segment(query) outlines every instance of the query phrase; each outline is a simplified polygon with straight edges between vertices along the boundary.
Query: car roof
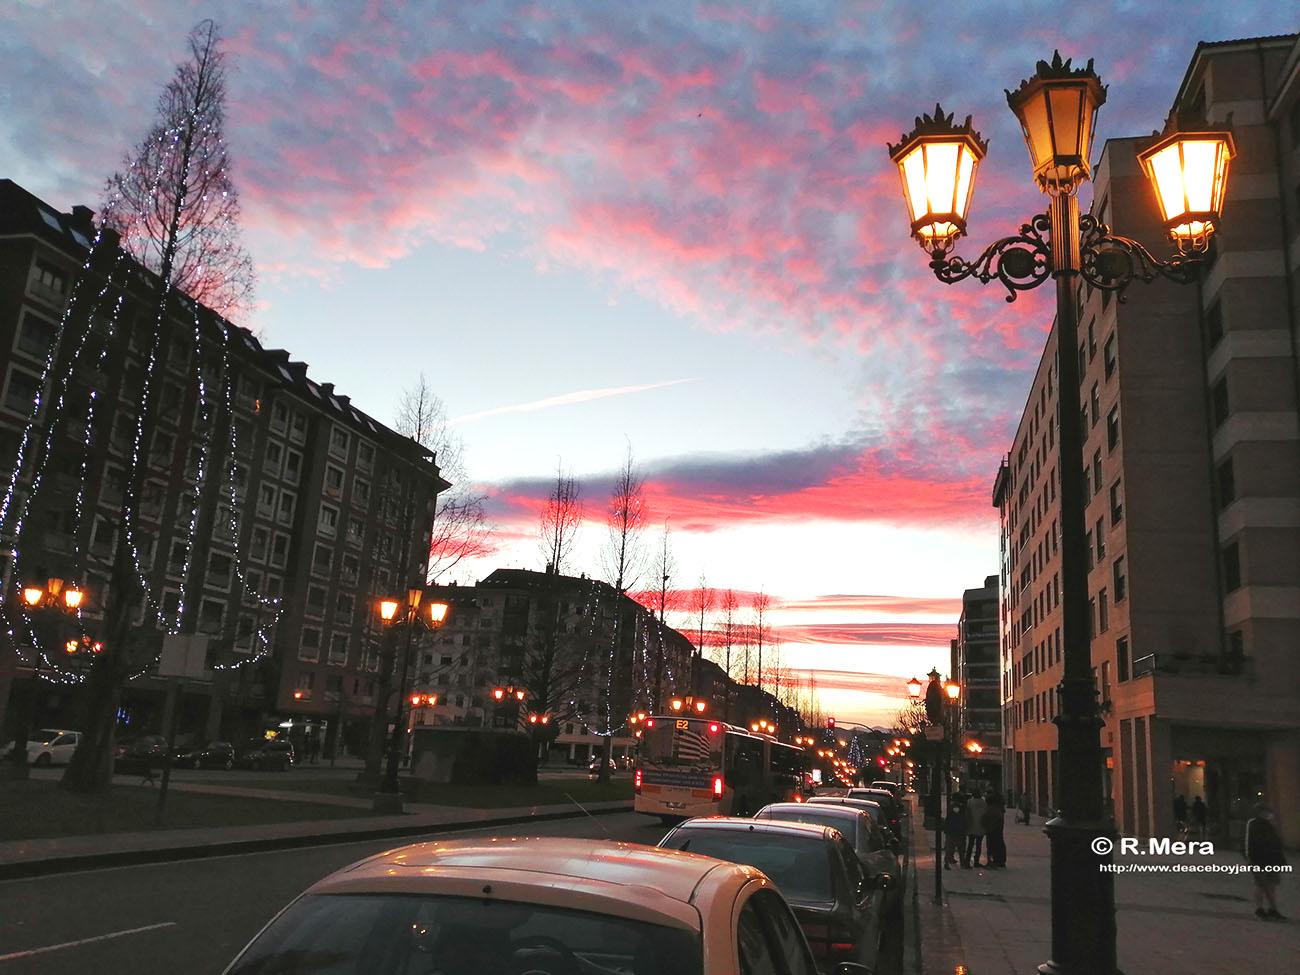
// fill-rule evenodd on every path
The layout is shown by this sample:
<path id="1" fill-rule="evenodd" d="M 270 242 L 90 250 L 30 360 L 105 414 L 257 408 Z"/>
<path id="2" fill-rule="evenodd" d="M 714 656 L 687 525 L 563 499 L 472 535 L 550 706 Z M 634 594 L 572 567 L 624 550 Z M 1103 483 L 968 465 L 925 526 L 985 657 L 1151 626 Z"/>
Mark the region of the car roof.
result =
<path id="1" fill-rule="evenodd" d="M 859 817 L 866 816 L 870 821 L 870 813 L 864 808 L 856 808 L 847 804 L 839 803 L 818 803 L 814 804 L 806 803 L 784 802 L 769 804 L 758 811 L 762 813 L 768 813 L 779 819 L 775 814 L 784 812 L 795 813 L 810 805 L 817 809 L 819 815 L 824 814 L 857 821 Z"/>
<path id="2" fill-rule="evenodd" d="M 726 902 L 728 910 L 746 883 L 771 883 L 758 869 L 683 852 L 624 842 L 553 837 L 490 837 L 431 841 L 393 849 L 344 868 L 314 884 L 309 894 L 402 892 L 485 897 L 552 905 L 615 915 L 700 931 L 700 902 L 712 903 L 721 891 L 735 888 Z"/>
<path id="3" fill-rule="evenodd" d="M 770 833 L 823 835 L 829 831 L 839 833 L 833 827 L 779 820 L 756 820 L 744 817 L 713 816 L 690 819 L 677 826 L 676 830 L 697 828 L 725 830 L 739 832 L 757 832 Z"/>

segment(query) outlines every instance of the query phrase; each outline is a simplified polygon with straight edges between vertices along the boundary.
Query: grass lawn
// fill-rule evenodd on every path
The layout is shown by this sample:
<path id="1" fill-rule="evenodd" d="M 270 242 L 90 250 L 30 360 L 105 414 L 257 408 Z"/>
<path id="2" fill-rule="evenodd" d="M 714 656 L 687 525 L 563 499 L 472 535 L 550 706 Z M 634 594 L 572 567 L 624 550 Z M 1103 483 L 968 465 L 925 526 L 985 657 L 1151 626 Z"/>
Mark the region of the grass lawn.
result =
<path id="1" fill-rule="evenodd" d="M 114 786 L 104 793 L 87 795 L 66 792 L 50 779 L 0 782 L 0 839 L 12 840 L 144 830 L 152 830 L 158 790 L 137 785 Z M 165 828 L 228 826 L 312 820 L 340 819 L 372 814 L 369 810 L 302 802 L 289 802 L 168 790 L 165 809 Z"/>

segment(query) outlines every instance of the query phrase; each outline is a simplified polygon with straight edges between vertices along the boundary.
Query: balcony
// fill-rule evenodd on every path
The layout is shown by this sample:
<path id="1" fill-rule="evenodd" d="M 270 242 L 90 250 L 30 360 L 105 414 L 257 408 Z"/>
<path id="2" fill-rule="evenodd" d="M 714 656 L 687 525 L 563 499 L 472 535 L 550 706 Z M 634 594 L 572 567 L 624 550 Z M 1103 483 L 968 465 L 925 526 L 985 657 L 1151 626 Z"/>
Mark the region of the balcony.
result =
<path id="1" fill-rule="evenodd" d="M 1224 676 L 1228 677 L 1253 676 L 1253 659 L 1242 655 L 1233 655 L 1174 653 L 1148 654 L 1134 660 L 1132 668 L 1133 680 L 1152 674 L 1165 674 L 1187 676 Z"/>

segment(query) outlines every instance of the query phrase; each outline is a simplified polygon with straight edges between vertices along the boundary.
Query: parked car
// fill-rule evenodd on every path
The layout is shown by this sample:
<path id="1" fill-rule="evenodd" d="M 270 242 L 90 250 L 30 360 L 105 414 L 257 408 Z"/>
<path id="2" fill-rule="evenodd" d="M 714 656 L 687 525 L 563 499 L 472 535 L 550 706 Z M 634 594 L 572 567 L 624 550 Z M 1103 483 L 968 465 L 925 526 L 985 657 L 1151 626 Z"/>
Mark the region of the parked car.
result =
<path id="1" fill-rule="evenodd" d="M 904 788 L 900 783 L 888 780 L 877 780 L 870 783 L 869 787 L 875 789 L 883 789 L 901 801 L 903 796 Z"/>
<path id="2" fill-rule="evenodd" d="M 862 809 L 870 814 L 875 824 L 880 830 L 892 852 L 897 856 L 903 856 L 903 847 L 900 836 L 891 825 L 887 813 L 878 803 L 868 799 L 850 798 L 841 795 L 814 796 L 805 801 L 811 804 L 844 805 Z"/>
<path id="3" fill-rule="evenodd" d="M 901 825 L 902 819 L 906 814 L 905 805 L 895 797 L 889 791 L 881 789 L 856 787 L 848 789 L 846 797 L 853 798 L 868 799 L 878 803 L 885 812 L 889 820 L 889 824 L 896 834 L 901 837 L 902 833 Z"/>
<path id="4" fill-rule="evenodd" d="M 224 975 L 265 975 L 292 970 L 297 975 L 363 971 L 372 975 L 420 972 L 432 975 L 493 975 L 512 972 L 554 975 L 599 972 L 657 975 L 730 975 L 765 972 L 814 975 L 815 961 L 789 907 L 759 870 L 736 863 L 627 843 L 563 838 L 506 839 L 453 839 L 402 847 L 358 862 L 315 883 L 275 917 L 229 965 Z"/>
<path id="5" fill-rule="evenodd" d="M 832 827 L 840 831 L 853 848 L 866 874 L 876 887 L 885 891 L 881 906 L 882 930 L 890 923 L 900 923 L 896 913 L 901 907 L 903 873 L 888 840 L 867 811 L 841 804 L 797 802 L 793 803 L 774 803 L 764 807 L 755 814 L 755 819 L 776 820 L 810 823 Z"/>
<path id="6" fill-rule="evenodd" d="M 591 778 L 597 778 L 599 774 L 601 762 L 601 758 L 596 758 L 591 760 L 588 767 L 588 773 Z M 612 758 L 608 762 L 609 776 L 615 775 L 618 770 L 618 765 Z"/>
<path id="7" fill-rule="evenodd" d="M 236 758 L 240 767 L 261 770 L 287 771 L 294 763 L 294 751 L 292 743 L 283 739 L 253 739 L 247 742 Z"/>
<path id="8" fill-rule="evenodd" d="M 69 762 L 81 736 L 81 732 L 62 729 L 37 729 L 28 732 L 26 744 L 28 763 L 38 767 L 45 767 L 55 764 L 65 764 Z M 6 745 L 0 753 L 0 757 L 6 757 L 12 754 L 17 745 L 16 740 Z"/>
<path id="9" fill-rule="evenodd" d="M 120 773 L 142 774 L 150 769 L 162 767 L 167 753 L 167 741 L 162 735 L 151 734 L 117 744 L 115 748 L 113 771 Z"/>
<path id="10" fill-rule="evenodd" d="M 178 746 L 173 752 L 173 761 L 177 766 L 196 768 L 218 768 L 228 770 L 234 767 L 235 749 L 231 743 L 223 741 L 211 741 L 202 745 Z"/>
<path id="11" fill-rule="evenodd" d="M 865 874 L 853 849 L 836 828 L 814 824 L 720 816 L 690 819 L 672 829 L 659 843 L 661 847 L 701 854 L 756 867 L 769 877 L 792 907 L 822 972 L 836 972 L 841 963 L 848 962 L 874 970 L 880 943 L 878 888 Z"/>

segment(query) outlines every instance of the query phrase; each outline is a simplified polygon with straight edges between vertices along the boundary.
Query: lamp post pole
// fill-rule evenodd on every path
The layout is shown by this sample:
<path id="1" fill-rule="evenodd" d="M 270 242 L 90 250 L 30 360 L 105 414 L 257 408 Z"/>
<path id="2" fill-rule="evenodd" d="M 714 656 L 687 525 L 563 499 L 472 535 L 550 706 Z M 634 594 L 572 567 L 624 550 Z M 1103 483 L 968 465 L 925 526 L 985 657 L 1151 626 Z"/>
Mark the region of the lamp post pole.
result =
<path id="1" fill-rule="evenodd" d="M 936 105 L 934 116 L 919 116 L 914 131 L 889 151 L 899 170 L 912 221 L 912 233 L 931 257 L 930 266 L 938 279 L 949 284 L 971 277 L 986 284 L 996 280 L 1008 290 L 1008 300 L 1053 278 L 1056 286 L 1057 428 L 1060 502 L 1063 675 L 1058 688 L 1058 816 L 1046 825 L 1051 847 L 1052 959 L 1039 967 L 1040 975 L 1115 975 L 1117 964 L 1113 874 L 1108 871 L 1116 831 L 1105 815 L 1100 713 L 1092 670 L 1080 382 L 1077 291 L 1084 283 L 1101 291 L 1120 292 L 1136 279 L 1149 283 L 1160 276 L 1185 284 L 1197 280 L 1198 260 L 1220 220 L 1229 160 L 1235 152 L 1230 132 L 1209 127 L 1205 120 L 1171 115 L 1164 134 L 1138 154 L 1178 253 L 1165 261 L 1157 260 L 1140 242 L 1115 235 L 1093 215 L 1080 216 L 1075 192 L 1089 177 L 1096 112 L 1107 96 L 1091 64 L 1076 70 L 1057 53 L 1051 63 L 1039 61 L 1035 75 L 1006 97 L 1021 123 L 1038 185 L 1049 198 L 1049 210 L 1021 226 L 1019 234 L 997 240 L 972 262 L 948 253 L 966 230 L 966 217 L 977 168 L 988 147 L 967 119 L 959 126 Z"/>

